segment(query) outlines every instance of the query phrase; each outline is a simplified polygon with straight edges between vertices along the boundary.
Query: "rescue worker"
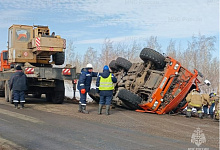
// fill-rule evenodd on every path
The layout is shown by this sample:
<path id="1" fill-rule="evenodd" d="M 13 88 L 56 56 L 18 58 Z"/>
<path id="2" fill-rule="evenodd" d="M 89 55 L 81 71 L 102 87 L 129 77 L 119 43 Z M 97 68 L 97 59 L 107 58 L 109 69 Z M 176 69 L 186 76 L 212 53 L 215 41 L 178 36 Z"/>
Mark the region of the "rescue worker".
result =
<path id="1" fill-rule="evenodd" d="M 86 114 L 90 113 L 86 110 L 86 102 L 87 94 L 90 90 L 91 83 L 92 81 L 92 77 L 97 77 L 98 73 L 97 72 L 93 72 L 93 68 L 92 64 L 88 64 L 87 63 L 86 68 L 82 68 L 78 83 L 77 88 L 78 89 L 80 93 L 80 97 L 79 108 L 78 112 L 82 112 L 82 113 Z"/>
<path id="2" fill-rule="evenodd" d="M 103 73 L 100 73 L 97 79 L 96 84 L 96 89 L 100 96 L 99 106 L 98 110 L 98 114 L 102 114 L 102 108 L 105 104 L 106 106 L 106 115 L 110 115 L 110 106 L 113 94 L 114 87 L 113 83 L 116 83 L 117 81 L 117 80 L 114 75 L 115 74 L 110 73 L 109 68 L 106 64 L 103 69 Z"/>
<path id="3" fill-rule="evenodd" d="M 219 120 L 219 110 L 220 112 L 219 108 L 220 110 L 219 105 L 219 97 L 220 99 L 219 90 L 219 85 L 218 87 L 217 93 L 216 97 L 217 97 L 215 101 L 215 120 Z"/>
<path id="4" fill-rule="evenodd" d="M 209 113 L 211 118 L 213 119 L 214 115 L 214 111 L 213 110 L 215 105 L 215 101 L 216 93 L 210 93 L 209 95 L 211 99 L 211 105 L 209 109 Z"/>
<path id="5" fill-rule="evenodd" d="M 16 109 L 18 109 L 18 104 L 20 101 L 21 109 L 25 108 L 24 107 L 25 99 L 25 92 L 27 89 L 27 77 L 22 70 L 21 66 L 17 66 L 16 68 L 16 72 L 11 76 L 10 81 L 10 90 L 14 90 L 12 92 L 14 98 L 13 99 L 14 104 Z"/>
<path id="6" fill-rule="evenodd" d="M 187 95 L 186 100 L 188 103 L 186 115 L 186 117 L 190 117 L 189 118 L 192 116 L 192 108 L 196 108 L 198 113 L 199 118 L 201 118 L 202 120 L 203 116 L 202 111 L 202 106 L 203 98 L 200 94 L 196 89 L 194 89 Z"/>
<path id="7" fill-rule="evenodd" d="M 215 120 L 219 120 L 219 95 L 216 95 L 215 100 L 215 105 L 214 118 Z"/>
<path id="8" fill-rule="evenodd" d="M 204 116 L 203 114 L 204 118 L 208 118 L 208 107 L 209 109 L 212 103 L 211 104 L 211 100 L 209 94 L 202 94 L 203 100 L 203 104 Z"/>

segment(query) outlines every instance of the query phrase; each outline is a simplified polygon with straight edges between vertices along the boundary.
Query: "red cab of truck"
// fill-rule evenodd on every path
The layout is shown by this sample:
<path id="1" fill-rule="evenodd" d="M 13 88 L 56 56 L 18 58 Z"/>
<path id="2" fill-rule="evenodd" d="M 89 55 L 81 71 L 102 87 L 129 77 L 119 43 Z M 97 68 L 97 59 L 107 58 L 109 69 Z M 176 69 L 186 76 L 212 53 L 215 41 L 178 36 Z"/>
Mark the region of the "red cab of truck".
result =
<path id="1" fill-rule="evenodd" d="M 2 71 L 10 69 L 10 63 L 8 63 L 8 51 L 7 50 L 3 50 L 2 52 L 1 50 L 0 57 L 0 71 Z"/>
<path id="2" fill-rule="evenodd" d="M 164 76 L 159 86 L 154 92 L 152 95 L 151 100 L 144 104 L 142 104 L 138 105 L 144 110 L 138 110 L 136 111 L 143 112 L 148 112 L 160 114 L 164 114 L 169 112 L 175 109 L 184 99 L 187 95 L 192 89 L 193 88 L 199 89 L 198 84 L 200 82 L 197 77 L 198 77 L 198 71 L 194 69 L 194 73 L 192 73 L 181 65 L 179 62 L 174 59 L 170 57 L 167 57 L 168 60 L 169 58 L 169 62 L 166 67 Z M 184 109 L 187 105 L 187 103 L 186 103 L 179 109 Z"/>

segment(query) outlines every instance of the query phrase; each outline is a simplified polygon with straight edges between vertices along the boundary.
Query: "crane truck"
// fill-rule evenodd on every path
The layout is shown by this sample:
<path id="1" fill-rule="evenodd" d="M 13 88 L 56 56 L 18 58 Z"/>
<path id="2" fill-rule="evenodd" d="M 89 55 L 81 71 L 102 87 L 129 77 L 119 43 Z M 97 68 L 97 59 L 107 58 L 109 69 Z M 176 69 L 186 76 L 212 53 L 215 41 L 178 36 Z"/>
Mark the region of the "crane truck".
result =
<path id="1" fill-rule="evenodd" d="M 58 67 L 64 64 L 65 56 L 66 40 L 62 38 L 54 32 L 51 34 L 48 26 L 32 25 L 34 26 L 24 25 L 12 25 L 8 31 L 8 50 L 1 51 L 0 60 L 0 96 L 5 96 L 5 100 L 12 103 L 12 92 L 9 87 L 10 77 L 15 71 L 15 66 L 20 65 L 27 77 L 28 85 L 28 89 L 25 94 L 33 94 L 34 97 L 39 98 L 45 93 L 47 101 L 59 104 L 63 103 L 65 94 L 64 80 L 70 80 L 74 81 L 76 77 L 76 68 L 69 65 L 64 66 L 66 67 Z"/>

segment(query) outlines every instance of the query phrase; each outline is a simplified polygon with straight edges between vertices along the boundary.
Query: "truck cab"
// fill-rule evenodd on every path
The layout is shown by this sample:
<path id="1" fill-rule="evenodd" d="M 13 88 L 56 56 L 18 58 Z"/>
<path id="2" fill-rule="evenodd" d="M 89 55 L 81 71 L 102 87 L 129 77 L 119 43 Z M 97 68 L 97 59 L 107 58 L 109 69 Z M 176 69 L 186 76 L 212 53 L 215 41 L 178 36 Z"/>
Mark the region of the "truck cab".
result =
<path id="1" fill-rule="evenodd" d="M 10 69 L 10 63 L 8 63 L 8 51 L 7 50 L 3 50 L 0 54 L 0 71 L 2 71 Z"/>

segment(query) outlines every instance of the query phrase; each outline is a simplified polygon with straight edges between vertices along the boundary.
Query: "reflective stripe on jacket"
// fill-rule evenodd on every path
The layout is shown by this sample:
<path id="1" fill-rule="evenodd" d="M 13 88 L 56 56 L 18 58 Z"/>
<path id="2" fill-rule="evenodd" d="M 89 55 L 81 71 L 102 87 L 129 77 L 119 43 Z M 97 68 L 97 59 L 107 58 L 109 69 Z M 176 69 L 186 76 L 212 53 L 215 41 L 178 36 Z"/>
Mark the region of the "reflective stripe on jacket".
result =
<path id="1" fill-rule="evenodd" d="M 110 72 L 110 74 L 107 78 L 103 78 L 101 75 L 100 80 L 99 90 L 113 90 L 114 88 L 114 86 L 112 80 L 112 75 Z"/>
<path id="2" fill-rule="evenodd" d="M 191 92 L 187 95 L 186 100 L 189 104 L 195 107 L 201 107 L 203 102 L 203 97 L 200 95 L 201 94 L 196 91 L 192 92 L 194 91 Z"/>

